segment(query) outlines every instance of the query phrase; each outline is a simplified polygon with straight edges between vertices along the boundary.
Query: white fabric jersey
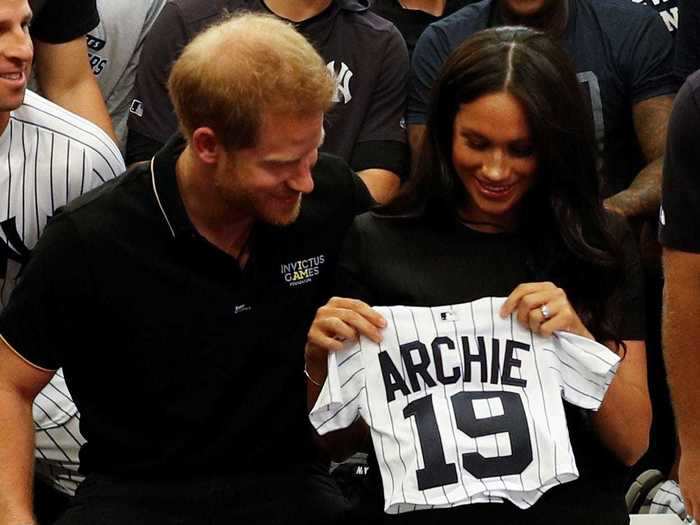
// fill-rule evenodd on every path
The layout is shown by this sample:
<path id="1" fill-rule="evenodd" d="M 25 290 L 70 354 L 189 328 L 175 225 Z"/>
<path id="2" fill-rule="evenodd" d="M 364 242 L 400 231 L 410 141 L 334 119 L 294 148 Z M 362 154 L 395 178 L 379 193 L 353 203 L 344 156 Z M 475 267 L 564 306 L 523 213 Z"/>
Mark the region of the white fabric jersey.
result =
<path id="1" fill-rule="evenodd" d="M 649 514 L 675 514 L 682 520 L 686 519 L 687 515 L 680 487 L 677 482 L 671 480 L 667 480 L 654 491 L 650 502 L 648 495 L 645 504 L 649 506 Z"/>
<path id="2" fill-rule="evenodd" d="M 10 119 L 0 138 L 0 309 L 6 305 L 22 266 L 27 260 L 49 218 L 57 208 L 106 181 L 114 178 L 125 170 L 122 156 L 114 142 L 97 126 L 28 90 L 22 105 L 10 113 Z M 84 440 L 77 430 L 79 416 L 67 390 L 60 370 L 34 401 L 33 411 L 37 440 L 37 471 L 46 474 L 65 492 L 72 493 L 76 488 L 77 453 Z"/>
<path id="3" fill-rule="evenodd" d="M 38 394 L 33 404 L 33 416 L 35 432 L 35 469 L 38 474 L 50 482 L 60 491 L 72 495 L 84 477 L 78 473 L 79 463 L 79 451 L 85 440 L 79 430 L 80 416 L 67 388 L 62 369 L 59 369 L 46 387 Z"/>
<path id="4" fill-rule="evenodd" d="M 394 513 L 508 499 L 522 509 L 531 506 L 547 489 L 579 477 L 570 443 L 562 399 L 587 409 L 597 410 L 615 373 L 619 357 L 602 345 L 573 334 L 559 333 L 549 338 L 540 337 L 518 323 L 514 315 L 503 320 L 498 313 L 504 298 L 486 298 L 470 303 L 432 308 L 395 306 L 374 308 L 389 322 L 379 346 L 365 338 L 339 352 L 329 353 L 328 376 L 309 419 L 320 434 L 347 427 L 361 416 L 370 427 L 384 486 L 385 512 Z"/>

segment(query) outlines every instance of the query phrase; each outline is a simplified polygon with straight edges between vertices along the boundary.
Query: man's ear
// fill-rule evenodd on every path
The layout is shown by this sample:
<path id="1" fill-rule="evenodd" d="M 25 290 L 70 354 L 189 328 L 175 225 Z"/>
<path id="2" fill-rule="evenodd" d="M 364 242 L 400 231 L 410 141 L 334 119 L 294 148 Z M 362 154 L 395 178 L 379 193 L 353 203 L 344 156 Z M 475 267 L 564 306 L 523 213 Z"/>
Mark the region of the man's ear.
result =
<path id="1" fill-rule="evenodd" d="M 202 163 L 211 165 L 216 164 L 220 157 L 224 151 L 223 146 L 212 129 L 207 127 L 196 128 L 192 135 L 191 142 L 192 151 Z"/>

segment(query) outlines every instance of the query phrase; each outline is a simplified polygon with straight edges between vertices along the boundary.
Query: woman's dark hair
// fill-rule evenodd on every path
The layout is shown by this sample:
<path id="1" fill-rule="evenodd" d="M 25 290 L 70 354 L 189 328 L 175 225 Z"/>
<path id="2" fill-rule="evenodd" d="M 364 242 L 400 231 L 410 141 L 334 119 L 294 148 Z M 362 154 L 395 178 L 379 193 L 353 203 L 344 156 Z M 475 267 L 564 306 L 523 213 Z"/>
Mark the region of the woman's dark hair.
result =
<path id="1" fill-rule="evenodd" d="M 461 105 L 491 93 L 507 92 L 519 101 L 526 115 L 538 163 L 535 183 L 521 203 L 518 228 L 527 238 L 533 254 L 528 263 L 535 279 L 553 281 L 564 288 L 582 320 L 597 339 L 619 341 L 618 331 L 620 308 L 612 306 L 608 299 L 617 295 L 622 276 L 622 257 L 619 247 L 611 236 L 606 213 L 603 209 L 597 165 L 597 153 L 591 116 L 572 64 L 562 49 L 543 33 L 523 27 L 500 27 L 480 31 L 464 42 L 447 59 L 433 88 L 422 149 L 411 177 L 394 201 L 376 211 L 379 215 L 396 217 L 421 215 L 436 225 L 454 225 L 467 196 L 462 183 L 452 165 L 453 124 Z"/>

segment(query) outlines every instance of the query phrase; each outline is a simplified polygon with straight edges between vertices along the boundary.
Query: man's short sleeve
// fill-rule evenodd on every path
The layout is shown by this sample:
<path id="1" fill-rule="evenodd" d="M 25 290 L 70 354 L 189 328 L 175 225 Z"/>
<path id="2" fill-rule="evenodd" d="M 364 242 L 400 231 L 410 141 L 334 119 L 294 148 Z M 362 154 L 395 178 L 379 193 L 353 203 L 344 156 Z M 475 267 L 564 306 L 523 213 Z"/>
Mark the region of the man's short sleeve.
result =
<path id="1" fill-rule="evenodd" d="M 687 252 L 700 253 L 700 150 L 698 142 L 698 130 L 700 126 L 700 72 L 691 76 L 682 87 L 675 101 L 669 123 L 662 189 L 662 205 L 660 213 L 660 241 L 666 247 Z"/>
<path id="2" fill-rule="evenodd" d="M 678 83 L 673 73 L 673 39 L 658 15 L 652 9 L 640 9 L 645 16 L 639 18 L 639 22 L 635 30 L 629 32 L 629 37 L 625 39 L 625 43 L 621 48 L 621 62 L 627 70 L 625 78 L 629 79 L 629 93 L 633 104 L 657 96 L 673 94 L 677 91 Z"/>
<path id="3" fill-rule="evenodd" d="M 381 61 L 380 74 L 376 82 L 361 130 L 357 139 L 349 164 L 357 171 L 373 168 L 385 169 L 398 174 L 408 173 L 408 152 L 406 144 L 405 118 L 406 96 L 409 66 L 408 53 L 403 39 L 397 29 L 392 26 Z"/>
<path id="4" fill-rule="evenodd" d="M 90 277 L 86 267 L 84 250 L 76 230 L 69 220 L 60 216 L 47 226 L 24 270 L 18 285 L 13 292 L 8 305 L 0 314 L 0 333 L 13 349 L 30 362 L 42 368 L 54 370 L 62 366 L 65 358 L 64 351 L 84 328 L 84 324 L 90 321 L 83 316 L 92 307 L 88 285 Z"/>
<path id="5" fill-rule="evenodd" d="M 36 0 L 30 3 L 35 14 L 30 31 L 33 38 L 51 44 L 59 44 L 69 42 L 79 37 L 84 36 L 99 24 L 99 15 L 96 5 L 96 0 Z"/>
<path id="6" fill-rule="evenodd" d="M 412 58 L 409 82 L 409 89 L 407 115 L 407 124 L 412 125 L 422 125 L 426 123 L 432 88 L 444 61 L 445 61 L 451 50 L 447 38 L 432 25 L 426 29 L 418 40 Z"/>
<path id="7" fill-rule="evenodd" d="M 131 105 L 128 126 L 130 130 L 135 130 L 141 135 L 164 144 L 177 129 L 177 120 L 167 90 L 167 81 L 172 65 L 190 39 L 182 14 L 175 3 L 169 2 L 164 7 L 145 40 L 136 77 L 134 99 Z M 146 159 L 133 158 L 130 152 L 128 143 L 126 156 L 130 161 Z"/>
<path id="8" fill-rule="evenodd" d="M 422 125 L 426 123 L 432 88 L 438 77 L 444 63 L 452 51 L 473 34 L 489 26 L 489 19 L 493 2 L 492 0 L 480 0 L 479 2 L 471 3 L 442 19 L 428 26 L 418 40 L 412 56 L 408 101 L 407 120 L 408 125 Z"/>

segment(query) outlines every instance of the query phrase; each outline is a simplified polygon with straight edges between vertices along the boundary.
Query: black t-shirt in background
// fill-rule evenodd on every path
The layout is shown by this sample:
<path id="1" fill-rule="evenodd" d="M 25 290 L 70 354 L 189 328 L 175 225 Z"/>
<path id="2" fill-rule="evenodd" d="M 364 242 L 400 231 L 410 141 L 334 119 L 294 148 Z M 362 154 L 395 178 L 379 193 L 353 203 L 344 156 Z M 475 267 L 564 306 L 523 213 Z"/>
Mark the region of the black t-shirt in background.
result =
<path id="1" fill-rule="evenodd" d="M 468 4 L 473 3 L 479 0 L 446 0 L 443 14 L 440 16 L 435 16 L 429 13 L 419 10 L 409 9 L 402 7 L 398 0 L 374 0 L 370 8 L 376 13 L 390 21 L 394 24 L 403 36 L 407 46 L 410 57 L 411 56 L 416 43 L 423 31 L 428 25 L 449 15 Z"/>
<path id="2" fill-rule="evenodd" d="M 645 5 L 655 10 L 659 15 L 670 33 L 675 34 L 679 26 L 681 17 L 680 15 L 681 9 L 678 7 L 682 4 L 683 0 L 630 0 L 634 3 Z"/>
<path id="3" fill-rule="evenodd" d="M 324 119 L 325 139 L 320 150 L 341 157 L 356 171 L 374 168 L 388 170 L 405 177 L 408 172 L 408 150 L 404 120 L 407 81 L 409 65 L 405 44 L 397 29 L 386 20 L 369 11 L 366 0 L 335 0 L 320 13 L 295 25 L 296 29 L 313 44 L 336 79 L 335 103 Z M 171 66 L 187 43 L 206 26 L 216 21 L 223 12 L 249 11 L 272 14 L 263 0 L 172 0 L 164 6 L 144 45 L 135 85 L 135 100 L 131 107 L 128 124 L 129 128 L 126 156 L 127 163 L 148 159 L 157 145 L 165 142 L 177 129 L 177 120 L 165 86 Z"/>

